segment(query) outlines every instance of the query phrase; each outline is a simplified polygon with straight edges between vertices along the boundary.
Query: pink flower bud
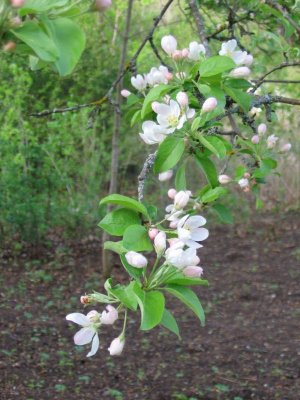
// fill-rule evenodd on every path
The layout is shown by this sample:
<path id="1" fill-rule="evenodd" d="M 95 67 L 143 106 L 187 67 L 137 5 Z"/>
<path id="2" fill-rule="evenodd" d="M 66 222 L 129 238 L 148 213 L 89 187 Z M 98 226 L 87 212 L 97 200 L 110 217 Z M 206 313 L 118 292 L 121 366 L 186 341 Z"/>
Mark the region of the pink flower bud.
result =
<path id="1" fill-rule="evenodd" d="M 159 181 L 164 182 L 162 181 L 166 181 L 172 178 L 173 174 L 173 170 L 170 170 L 166 171 L 162 173 L 160 173 L 158 177 Z"/>
<path id="2" fill-rule="evenodd" d="M 253 62 L 253 56 L 250 54 L 249 54 L 245 57 L 244 64 L 247 66 L 251 66 Z"/>
<path id="3" fill-rule="evenodd" d="M 266 133 L 267 129 L 267 128 L 266 124 L 262 123 L 258 126 L 257 130 L 258 132 L 258 134 L 263 135 Z"/>
<path id="4" fill-rule="evenodd" d="M 125 254 L 125 257 L 128 263 L 132 266 L 136 268 L 142 268 L 146 267 L 148 262 L 146 258 L 141 254 L 138 253 L 134 251 L 130 251 Z"/>
<path id="5" fill-rule="evenodd" d="M 159 232 L 159 230 L 155 228 L 150 228 L 148 232 L 148 235 L 151 240 L 154 240 L 155 238 Z"/>
<path id="6" fill-rule="evenodd" d="M 282 151 L 280 152 L 289 152 L 291 149 L 292 145 L 289 143 L 287 143 L 283 145 L 280 150 Z"/>
<path id="7" fill-rule="evenodd" d="M 175 60 L 179 60 L 183 58 L 182 53 L 180 50 L 175 50 L 173 54 L 172 53 L 172 58 Z"/>
<path id="8" fill-rule="evenodd" d="M 21 25 L 22 23 L 22 19 L 19 17 L 17 16 L 10 19 L 10 25 L 13 27 L 17 27 Z"/>
<path id="9" fill-rule="evenodd" d="M 172 229 L 176 229 L 178 224 L 179 220 L 175 221 L 177 220 L 170 222 L 169 227 Z"/>
<path id="10" fill-rule="evenodd" d="M 130 96 L 131 94 L 131 92 L 126 89 L 122 89 L 124 90 L 121 90 L 121 95 L 126 98 Z"/>
<path id="11" fill-rule="evenodd" d="M 100 314 L 95 310 L 90 311 L 87 315 L 87 318 L 91 321 L 89 322 L 96 323 L 100 321 Z"/>
<path id="12" fill-rule="evenodd" d="M 25 0 L 11 0 L 11 6 L 15 8 L 19 8 L 23 6 L 25 2 Z"/>
<path id="13" fill-rule="evenodd" d="M 227 175 L 223 174 L 224 175 L 219 175 L 218 179 L 219 183 L 223 184 L 227 184 L 233 180 Z"/>
<path id="14" fill-rule="evenodd" d="M 112 1 L 110 0 L 95 0 L 95 6 L 98 11 L 104 11 L 112 5 Z"/>
<path id="15" fill-rule="evenodd" d="M 104 310 L 101 315 L 100 318 L 100 322 L 103 324 L 108 325 L 112 325 L 118 318 L 118 312 L 116 308 L 111 305 L 107 305 L 106 307 L 107 311 Z"/>
<path id="16" fill-rule="evenodd" d="M 189 103 L 189 99 L 187 94 L 184 92 L 180 92 L 176 95 L 176 99 L 180 106 L 183 108 L 187 107 Z"/>
<path id="17" fill-rule="evenodd" d="M 244 173 L 243 177 L 247 179 L 249 179 L 251 176 L 249 172 L 245 172 L 247 173 Z"/>
<path id="18" fill-rule="evenodd" d="M 151 106 L 153 111 L 157 113 L 158 107 L 160 104 L 159 102 L 155 101 L 153 102 L 152 102 Z"/>
<path id="19" fill-rule="evenodd" d="M 216 98 L 212 97 L 211 97 L 207 99 L 206 99 L 202 106 L 202 112 L 204 113 L 209 112 L 215 109 L 216 108 L 218 103 Z"/>
<path id="20" fill-rule="evenodd" d="M 164 36 L 161 40 L 161 46 L 164 51 L 170 56 L 176 51 L 177 47 L 177 42 L 175 38 L 171 35 L 166 35 L 168 36 Z"/>
<path id="21" fill-rule="evenodd" d="M 85 295 L 86 296 L 81 296 L 80 298 L 80 302 L 85 305 L 90 303 L 89 297 Z"/>
<path id="22" fill-rule="evenodd" d="M 260 140 L 259 135 L 255 135 L 251 138 L 251 142 L 254 144 L 258 144 Z"/>
<path id="23" fill-rule="evenodd" d="M 125 343 L 125 339 L 121 339 L 119 336 L 118 338 L 116 338 L 112 341 L 108 350 L 111 356 L 116 356 L 121 354 L 123 350 Z"/>
<path id="24" fill-rule="evenodd" d="M 189 191 L 180 191 L 175 195 L 174 202 L 174 207 L 177 209 L 182 209 L 187 205 L 189 201 L 190 195 L 188 192 Z"/>
<path id="25" fill-rule="evenodd" d="M 16 48 L 16 43 L 12 41 L 8 41 L 10 42 L 5 43 L 3 47 L 3 51 L 8 52 L 13 52 Z"/>
<path id="26" fill-rule="evenodd" d="M 185 267 L 182 272 L 185 276 L 193 278 L 201 278 L 201 277 L 203 273 L 203 268 L 198 266 L 187 266 L 189 267 Z"/>
<path id="27" fill-rule="evenodd" d="M 279 138 L 277 137 L 273 134 L 269 136 L 268 135 L 267 142 L 267 147 L 270 149 L 274 147 L 275 147 L 276 143 L 277 142 Z"/>
<path id="28" fill-rule="evenodd" d="M 239 180 L 238 183 L 241 188 L 244 189 L 247 187 L 249 187 L 249 182 L 247 178 L 243 178 Z"/>
<path id="29" fill-rule="evenodd" d="M 173 200 L 174 199 L 176 194 L 177 194 L 177 191 L 173 188 L 172 188 L 168 190 L 168 197 Z"/>
<path id="30" fill-rule="evenodd" d="M 180 52 L 182 53 L 182 57 L 185 58 L 187 58 L 189 54 L 189 50 L 186 48 L 185 48 Z"/>
<path id="31" fill-rule="evenodd" d="M 173 79 L 173 74 L 171 72 L 167 72 L 165 75 L 166 79 L 169 81 Z"/>
<path id="32" fill-rule="evenodd" d="M 164 252 L 166 248 L 166 233 L 162 231 L 160 231 L 157 235 L 154 240 L 154 245 L 156 252 L 158 255 L 162 255 Z"/>
<path id="33" fill-rule="evenodd" d="M 239 67 L 230 72 L 230 76 L 234 78 L 246 78 L 250 75 L 251 71 L 248 67 Z"/>

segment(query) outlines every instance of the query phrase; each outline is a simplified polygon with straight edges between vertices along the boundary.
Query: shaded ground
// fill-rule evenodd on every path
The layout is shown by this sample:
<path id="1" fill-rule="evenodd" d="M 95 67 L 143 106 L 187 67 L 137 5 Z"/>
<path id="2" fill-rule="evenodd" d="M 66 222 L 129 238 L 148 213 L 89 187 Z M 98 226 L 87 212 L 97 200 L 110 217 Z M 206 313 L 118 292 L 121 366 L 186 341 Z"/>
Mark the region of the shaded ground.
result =
<path id="1" fill-rule="evenodd" d="M 85 357 L 88 349 L 74 346 L 72 338 L 76 328 L 63 319 L 68 312 L 82 310 L 78 298 L 80 294 L 98 288 L 99 272 L 99 247 L 97 243 L 85 243 L 72 249 L 60 247 L 52 261 L 35 260 L 19 262 L 3 254 L 1 269 L 0 310 L 1 316 L 0 369 L 0 400 L 80 400 L 104 399 L 175 400 L 248 400 L 300 400 L 300 266 L 299 215 L 294 213 L 280 217 L 260 216 L 249 223 L 249 227 L 218 227 L 211 230 L 211 235 L 200 254 L 210 286 L 197 291 L 207 312 L 207 325 L 202 329 L 194 317 L 177 303 L 171 306 L 179 320 L 183 338 L 181 342 L 160 327 L 149 333 L 137 332 L 139 321 L 131 319 L 124 354 L 118 358 L 108 358 L 107 348 L 112 338 L 119 334 L 119 326 L 107 329 L 101 336 L 101 350 L 91 360 Z M 120 277 L 120 269 L 115 269 L 115 274 Z"/>

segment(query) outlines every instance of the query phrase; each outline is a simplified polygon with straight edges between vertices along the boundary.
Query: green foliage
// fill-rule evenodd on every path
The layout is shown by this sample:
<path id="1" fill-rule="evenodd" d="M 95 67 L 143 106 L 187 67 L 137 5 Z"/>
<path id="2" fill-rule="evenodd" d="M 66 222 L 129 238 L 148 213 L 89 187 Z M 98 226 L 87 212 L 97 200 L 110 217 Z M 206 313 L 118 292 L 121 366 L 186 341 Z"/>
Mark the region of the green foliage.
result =
<path id="1" fill-rule="evenodd" d="M 157 173 L 166 171 L 174 167 L 179 161 L 184 152 L 185 148 L 184 140 L 183 138 L 179 138 L 175 136 L 169 136 L 160 144 L 154 166 L 154 172 Z"/>

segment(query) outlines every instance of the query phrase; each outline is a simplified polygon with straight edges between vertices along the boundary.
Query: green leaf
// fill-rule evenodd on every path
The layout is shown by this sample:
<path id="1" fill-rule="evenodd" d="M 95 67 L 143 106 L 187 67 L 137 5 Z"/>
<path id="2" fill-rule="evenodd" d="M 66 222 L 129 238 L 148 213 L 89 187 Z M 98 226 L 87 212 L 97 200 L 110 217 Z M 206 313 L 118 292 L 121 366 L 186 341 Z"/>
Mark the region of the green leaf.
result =
<path id="1" fill-rule="evenodd" d="M 201 197 L 201 201 L 204 203 L 207 203 L 212 202 L 228 193 L 228 190 L 224 188 L 219 186 L 209 190 Z"/>
<path id="2" fill-rule="evenodd" d="M 85 47 L 85 34 L 75 22 L 67 18 L 57 18 L 51 20 L 45 17 L 43 17 L 42 21 L 47 30 L 47 33 L 55 44 L 58 51 L 58 58 L 55 62 L 55 65 L 60 75 L 65 76 L 72 72 L 78 62 Z"/>
<path id="3" fill-rule="evenodd" d="M 250 82 L 244 79 L 240 79 L 228 78 L 225 82 L 226 87 L 228 87 L 234 89 L 246 89 L 246 90 L 252 86 Z"/>
<path id="4" fill-rule="evenodd" d="M 141 312 L 141 323 L 140 330 L 149 330 L 153 328 L 161 322 L 163 316 L 165 305 L 165 301 L 164 297 L 162 293 L 158 291 L 149 291 L 147 292 L 143 290 L 137 285 L 135 285 L 134 289 Z"/>
<path id="5" fill-rule="evenodd" d="M 97 225 L 110 234 L 116 236 L 122 236 L 124 232 L 128 227 L 132 225 L 136 225 L 141 223 L 139 216 L 136 211 L 124 208 L 120 208 L 111 212 L 104 217 L 100 222 L 100 223 Z"/>
<path id="6" fill-rule="evenodd" d="M 221 204 L 214 204 L 213 206 L 212 204 L 212 209 L 215 211 L 222 222 L 228 224 L 232 224 L 233 222 L 233 218 L 231 212 L 228 208 Z"/>
<path id="7" fill-rule="evenodd" d="M 11 31 L 11 32 L 33 50 L 35 53 L 41 60 L 49 62 L 53 62 L 57 60 L 59 56 L 58 50 L 52 39 L 47 36 L 43 29 L 37 22 L 33 21 L 26 21 L 22 26 L 18 28 Z"/>
<path id="8" fill-rule="evenodd" d="M 171 294 L 176 297 L 182 302 L 196 314 L 200 321 L 202 326 L 206 325 L 205 324 L 205 316 L 204 311 L 200 302 L 197 296 L 194 291 L 189 288 L 182 286 L 171 284 L 170 284 L 165 287 L 165 290 L 169 292 Z"/>
<path id="9" fill-rule="evenodd" d="M 23 16 L 29 14 L 38 14 L 46 12 L 51 10 L 57 7 L 62 7 L 68 4 L 69 0 L 50 0 L 52 1 L 46 0 L 26 0 L 24 5 L 19 11 L 20 16 Z"/>
<path id="10" fill-rule="evenodd" d="M 273 168 L 274 170 L 277 166 L 277 162 L 274 159 L 270 158 L 264 158 L 266 159 L 262 159 L 260 163 L 260 167 L 256 169 L 252 175 L 253 177 L 258 178 L 262 178 L 270 174 Z"/>
<path id="11" fill-rule="evenodd" d="M 164 309 L 163 315 L 160 324 L 164 327 L 177 335 L 179 339 L 181 338 L 180 335 L 179 328 L 175 318 L 174 317 L 171 312 L 166 309 Z"/>
<path id="12" fill-rule="evenodd" d="M 141 203 L 134 199 L 129 198 L 129 197 L 117 194 L 112 194 L 107 196 L 100 201 L 99 205 L 108 204 L 113 204 L 118 205 L 124 207 L 128 209 L 131 209 L 141 213 L 147 217 L 148 217 L 148 213 L 146 207 Z"/>
<path id="13" fill-rule="evenodd" d="M 179 273 L 171 277 L 164 282 L 165 283 L 169 284 L 173 284 L 181 286 L 192 286 L 196 285 L 203 286 L 208 286 L 208 281 L 200 278 L 193 278 L 184 276 L 183 274 L 179 272 Z"/>
<path id="14" fill-rule="evenodd" d="M 234 61 L 230 58 L 225 56 L 214 56 L 207 59 L 201 63 L 199 71 L 200 73 L 200 77 L 208 77 L 222 73 L 226 71 L 228 71 L 236 67 L 236 65 Z"/>
<path id="15" fill-rule="evenodd" d="M 123 245 L 126 249 L 136 251 L 150 251 L 153 249 L 152 244 L 148 235 L 148 233 L 145 227 L 140 225 L 131 225 L 125 230 L 123 238 Z"/>
<path id="16" fill-rule="evenodd" d="M 224 89 L 227 94 L 239 105 L 240 105 L 245 112 L 248 112 L 250 108 L 252 100 L 252 96 L 249 94 L 239 89 L 235 89 L 224 86 Z"/>
<path id="17" fill-rule="evenodd" d="M 148 213 L 149 217 L 151 221 L 156 219 L 157 217 L 158 210 L 156 206 L 150 204 L 144 203 Z"/>
<path id="18" fill-rule="evenodd" d="M 141 117 L 144 118 L 147 113 L 151 111 L 151 106 L 152 102 L 156 101 L 170 90 L 170 89 L 168 85 L 160 85 L 153 87 L 148 93 L 144 100 L 143 106 L 141 112 Z"/>
<path id="19" fill-rule="evenodd" d="M 198 151 L 196 154 L 196 160 L 200 167 L 204 173 L 208 182 L 211 186 L 213 188 L 218 186 L 219 184 L 218 180 L 218 176 L 216 168 L 213 162 L 208 158 L 203 158 L 199 156 Z"/>
<path id="20" fill-rule="evenodd" d="M 225 157 L 226 155 L 226 148 L 222 140 L 221 140 L 216 136 L 203 136 L 202 134 L 198 134 L 200 135 L 197 135 L 198 140 L 202 143 L 202 145 L 208 149 L 220 159 Z"/>
<path id="21" fill-rule="evenodd" d="M 120 255 L 125 253 L 129 251 L 123 246 L 123 242 L 121 241 L 116 242 L 110 241 L 106 241 L 104 244 L 104 249 L 106 250 L 110 250 Z"/>
<path id="22" fill-rule="evenodd" d="M 143 273 L 143 269 L 141 268 L 137 268 L 130 265 L 127 261 L 124 254 L 123 254 L 119 256 L 123 266 L 129 275 L 136 280 L 140 280 L 141 277 Z"/>
<path id="23" fill-rule="evenodd" d="M 131 119 L 130 126 L 133 127 L 133 125 L 134 125 L 139 121 L 141 120 L 141 110 L 137 110 L 139 111 L 136 111 Z"/>
<path id="24" fill-rule="evenodd" d="M 236 180 L 240 180 L 244 175 L 247 171 L 247 168 L 244 166 L 238 166 L 235 171 L 235 178 Z"/>
<path id="25" fill-rule="evenodd" d="M 113 295 L 119 299 L 122 304 L 123 304 L 128 308 L 132 310 L 136 310 L 138 304 L 136 296 L 134 290 L 136 283 L 135 281 L 131 281 L 128 286 L 118 285 L 112 289 L 110 289 L 110 291 Z"/>
<path id="26" fill-rule="evenodd" d="M 185 173 L 186 167 L 185 163 L 179 167 L 176 173 L 175 180 L 175 187 L 177 191 L 186 190 L 186 177 Z"/>
<path id="27" fill-rule="evenodd" d="M 185 148 L 184 139 L 172 135 L 167 137 L 159 146 L 157 156 L 154 165 L 154 172 L 157 173 L 164 172 L 174 167 L 178 162 L 181 158 L 184 152 Z"/>

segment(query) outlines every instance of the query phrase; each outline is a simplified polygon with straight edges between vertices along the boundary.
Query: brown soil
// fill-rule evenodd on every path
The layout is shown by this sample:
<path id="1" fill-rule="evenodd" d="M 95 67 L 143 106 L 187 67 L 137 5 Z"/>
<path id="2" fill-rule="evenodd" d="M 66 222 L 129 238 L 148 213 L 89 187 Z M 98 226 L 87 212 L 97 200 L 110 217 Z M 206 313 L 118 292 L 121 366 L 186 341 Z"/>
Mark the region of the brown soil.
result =
<path id="1" fill-rule="evenodd" d="M 134 399 L 145 400 L 224 400 L 300 400 L 300 270 L 299 215 L 292 213 L 284 216 L 260 216 L 246 226 L 232 227 L 224 226 L 211 229 L 211 235 L 201 252 L 201 260 L 211 287 L 198 289 L 198 293 L 207 312 L 207 325 L 202 329 L 195 317 L 176 302 L 169 298 L 169 305 L 178 318 L 183 338 L 181 342 L 174 336 L 159 327 L 148 333 L 138 331 L 138 315 L 131 315 L 123 356 L 115 358 L 108 357 L 107 348 L 112 338 L 118 335 L 121 326 L 105 329 L 101 335 L 101 350 L 91 359 L 85 358 L 88 348 L 75 347 L 72 340 L 76 327 L 63 319 L 68 312 L 83 310 L 78 300 L 80 294 L 99 288 L 100 250 L 97 242 L 76 247 L 57 249 L 56 256 L 37 260 L 15 260 L 7 255 L 3 256 L 0 273 L 1 287 L 0 400 L 99 400 L 103 399 L 128 400 Z M 116 279 L 123 279 L 121 268 L 115 268 Z"/>

